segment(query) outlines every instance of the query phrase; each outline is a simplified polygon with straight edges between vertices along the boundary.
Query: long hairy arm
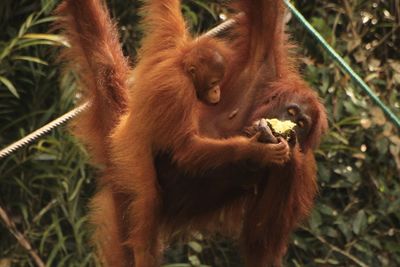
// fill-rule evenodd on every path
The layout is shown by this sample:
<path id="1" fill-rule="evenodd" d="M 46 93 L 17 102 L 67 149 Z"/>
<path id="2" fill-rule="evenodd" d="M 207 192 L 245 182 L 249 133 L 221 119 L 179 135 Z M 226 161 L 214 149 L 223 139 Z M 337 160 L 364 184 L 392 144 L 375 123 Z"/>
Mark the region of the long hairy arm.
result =
<path id="1" fill-rule="evenodd" d="M 142 58 L 147 58 L 155 53 L 167 51 L 175 48 L 184 42 L 189 38 L 184 19 L 181 10 L 181 0 L 149 0 L 143 8 L 144 16 L 143 25 L 144 23 L 145 36 L 142 42 L 142 46 L 140 56 Z"/>
<path id="2" fill-rule="evenodd" d="M 92 151 L 96 160 L 102 163 L 106 156 L 107 140 L 111 130 L 115 125 L 120 114 L 124 112 L 128 101 L 126 82 L 129 69 L 127 61 L 122 52 L 117 30 L 101 0 L 64 0 L 57 9 L 56 13 L 59 17 L 56 27 L 61 29 L 72 47 L 62 50 L 62 57 L 78 75 L 79 80 L 85 100 L 89 100 L 91 104 L 84 114 L 73 122 L 75 132 L 89 147 Z"/>
<path id="3" fill-rule="evenodd" d="M 234 30 L 236 39 L 234 43 L 235 50 L 238 51 L 238 55 L 239 61 L 242 61 L 253 70 L 258 69 L 265 60 L 272 48 L 274 40 L 274 36 L 276 31 L 276 27 L 280 25 L 279 21 L 283 20 L 284 9 L 283 5 L 283 1 L 271 0 L 241 0 L 232 4 L 232 7 L 242 13 L 237 19 L 237 25 Z"/>

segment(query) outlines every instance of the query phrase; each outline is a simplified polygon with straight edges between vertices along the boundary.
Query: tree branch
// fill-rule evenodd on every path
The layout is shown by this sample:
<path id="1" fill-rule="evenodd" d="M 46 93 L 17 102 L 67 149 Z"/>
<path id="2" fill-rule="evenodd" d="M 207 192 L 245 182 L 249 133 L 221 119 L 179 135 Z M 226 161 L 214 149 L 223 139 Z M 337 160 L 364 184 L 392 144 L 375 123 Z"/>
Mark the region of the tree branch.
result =
<path id="1" fill-rule="evenodd" d="M 41 258 L 39 256 L 33 249 L 31 245 L 25 236 L 19 232 L 14 223 L 3 208 L 0 205 L 0 218 L 4 223 L 7 228 L 10 232 L 17 240 L 20 245 L 26 250 L 27 250 L 35 262 L 37 266 L 41 267 L 45 267 L 45 265 Z"/>

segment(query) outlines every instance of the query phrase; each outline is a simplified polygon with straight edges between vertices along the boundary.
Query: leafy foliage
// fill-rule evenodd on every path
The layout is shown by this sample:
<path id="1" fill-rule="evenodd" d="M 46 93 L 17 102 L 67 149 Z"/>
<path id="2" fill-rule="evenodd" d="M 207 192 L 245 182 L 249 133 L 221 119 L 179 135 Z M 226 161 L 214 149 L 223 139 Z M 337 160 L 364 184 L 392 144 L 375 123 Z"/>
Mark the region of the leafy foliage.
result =
<path id="1" fill-rule="evenodd" d="M 320 197 L 307 226 L 295 235 L 293 245 L 287 261 L 300 266 L 309 264 L 347 266 L 396 266 L 400 264 L 399 238 L 400 202 L 398 198 L 400 171 L 400 142 L 399 133 L 383 114 L 347 75 L 342 74 L 316 43 L 293 20 L 292 25 L 298 41 L 307 56 L 304 60 L 304 74 L 314 88 L 318 88 L 326 104 L 330 118 L 331 129 L 321 147 L 319 158 Z M 399 47 L 394 44 L 399 41 L 400 13 L 394 1 L 349 1 L 345 0 L 321 3 L 317 1 L 308 1 L 299 7 L 315 26 L 336 49 L 365 79 L 371 87 L 400 116 L 398 69 L 394 66 L 399 64 Z"/>
<path id="2" fill-rule="evenodd" d="M 286 258 L 287 266 L 400 266 L 400 133 L 347 75 L 343 74 L 310 35 L 292 18 L 290 22 L 290 29 L 299 48 L 304 76 L 323 98 L 329 113 L 330 130 L 318 151 L 320 194 L 311 217 L 294 235 Z M 33 144 L 0 161 L 0 207 L 5 209 L 19 232 L 25 237 L 47 266 L 96 266 L 98 262 L 89 244 L 90 228 L 87 223 L 87 203 L 95 188 L 94 173 L 87 165 L 87 156 L 82 148 L 67 132 L 64 126 Z M 71 109 L 75 101 L 75 86 L 72 74 L 61 75 L 55 58 L 58 46 L 67 44 L 57 34 L 47 32 L 54 18 L 51 13 L 57 0 L 16 1 L 6 0 L 0 2 L 0 108 L 0 146 L 4 147 Z M 354 68 L 380 97 L 400 116 L 400 13 L 398 0 L 379 1 L 344 0 L 324 1 L 299 1 L 298 7 L 309 21 Z M 224 239 L 205 240 L 196 234 L 188 244 L 177 244 L 170 249 L 165 257 L 170 266 L 242 266 L 234 244 Z M 135 27 L 138 17 L 138 4 L 120 0 L 109 0 L 109 6 L 113 16 L 117 18 L 125 53 L 133 58 L 141 36 L 140 28 Z M 0 223 L 0 266 L 35 266 L 34 261 L 27 250 L 16 239 L 8 225 Z M 217 3 L 201 0 L 187 0 L 183 9 L 194 31 L 203 31 L 217 22 L 223 10 Z"/>

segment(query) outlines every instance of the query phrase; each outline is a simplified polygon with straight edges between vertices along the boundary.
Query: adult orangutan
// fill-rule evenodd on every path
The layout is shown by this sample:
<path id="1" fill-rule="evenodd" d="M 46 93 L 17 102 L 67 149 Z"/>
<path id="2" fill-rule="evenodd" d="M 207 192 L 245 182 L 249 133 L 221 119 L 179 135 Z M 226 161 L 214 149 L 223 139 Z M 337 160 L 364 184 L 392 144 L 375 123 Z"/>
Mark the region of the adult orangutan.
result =
<path id="1" fill-rule="evenodd" d="M 91 100 L 91 106 L 74 124 L 76 133 L 88 146 L 95 162 L 104 165 L 105 169 L 99 181 L 99 190 L 92 200 L 91 220 L 96 227 L 94 238 L 105 266 L 158 266 L 163 243 L 178 230 L 182 233 L 193 230 L 224 233 L 239 237 L 246 266 L 279 266 L 286 249 L 287 239 L 297 223 L 306 216 L 311 208 L 316 191 L 314 157 L 312 152 L 326 128 L 326 114 L 317 97 L 301 79 L 290 56 L 283 25 L 283 3 L 278 0 L 241 0 L 234 8 L 244 13 L 237 17 L 237 23 L 228 36 L 229 40 L 201 39 L 192 39 L 186 32 L 178 0 L 151 0 L 147 6 L 146 19 L 150 26 L 139 57 L 139 63 L 134 72 L 136 80 L 132 88 L 127 84 L 129 69 L 118 42 L 118 34 L 104 6 L 97 0 L 78 1 L 65 0 L 58 10 L 60 26 L 65 29 L 72 48 L 65 51 L 65 56 L 78 71 L 86 99 Z M 210 50 L 221 54 L 224 66 L 223 79 L 218 75 L 216 83 L 222 90 L 217 92 L 219 103 L 213 106 L 193 102 L 196 96 L 201 100 L 210 94 L 196 94 L 196 66 L 183 60 L 193 47 L 206 48 L 210 42 Z M 292 146 L 290 159 L 284 166 L 264 164 L 286 161 L 286 144 L 254 144 L 261 131 L 252 124 L 263 117 L 289 118 L 298 124 L 296 131 L 298 142 Z M 194 146 L 192 153 L 189 145 L 194 140 L 207 140 L 207 146 Z M 208 90 L 216 85 L 212 79 L 201 80 Z M 171 104 L 172 110 L 158 108 L 155 104 Z M 154 141 L 142 143 L 154 132 L 158 132 Z M 154 116 L 153 109 L 166 111 L 166 118 L 161 114 Z M 178 117 L 185 119 L 175 120 L 173 116 L 184 110 Z M 244 139 L 245 132 L 253 137 L 249 140 Z M 177 86 L 188 90 L 171 91 Z M 236 51 L 227 57 L 223 51 Z M 225 149 L 236 142 L 230 150 L 232 155 Z M 175 109 L 177 105 L 183 105 L 186 109 Z M 135 151 L 134 146 L 147 148 Z M 271 155 L 277 155 L 275 160 L 271 160 Z"/>

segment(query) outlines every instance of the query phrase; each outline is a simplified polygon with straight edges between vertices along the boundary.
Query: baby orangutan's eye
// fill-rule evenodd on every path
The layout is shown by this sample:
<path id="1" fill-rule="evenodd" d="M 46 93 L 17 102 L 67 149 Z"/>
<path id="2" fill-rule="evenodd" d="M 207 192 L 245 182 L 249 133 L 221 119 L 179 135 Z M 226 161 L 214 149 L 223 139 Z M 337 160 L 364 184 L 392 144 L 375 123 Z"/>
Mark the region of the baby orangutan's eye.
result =
<path id="1" fill-rule="evenodd" d="M 211 82 L 209 86 L 211 88 L 218 85 L 219 84 L 219 80 L 215 80 Z"/>

